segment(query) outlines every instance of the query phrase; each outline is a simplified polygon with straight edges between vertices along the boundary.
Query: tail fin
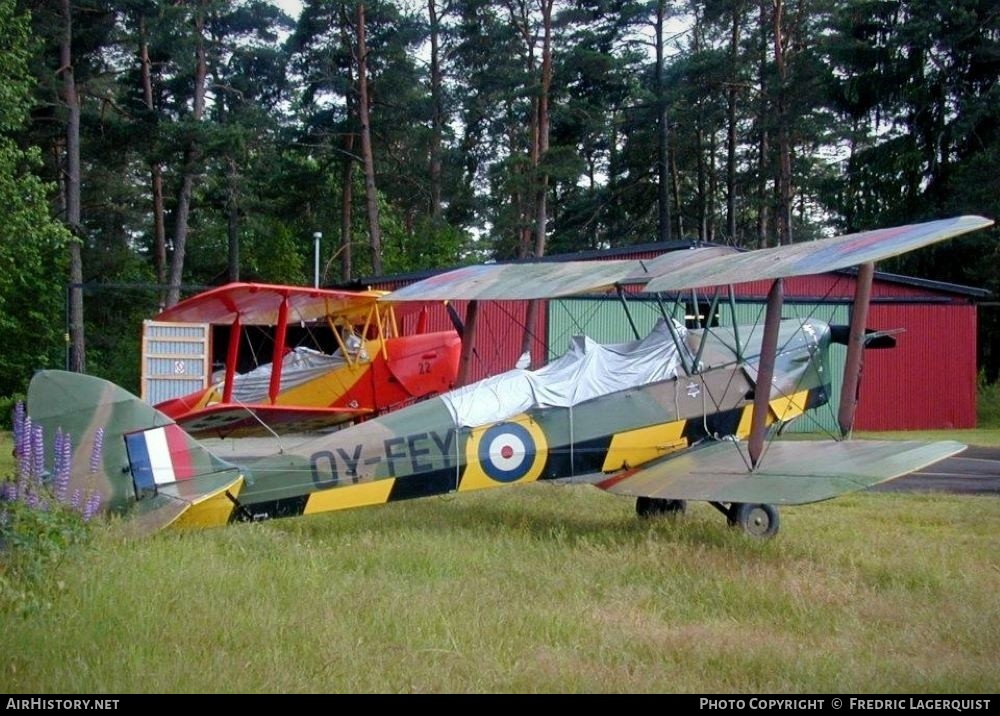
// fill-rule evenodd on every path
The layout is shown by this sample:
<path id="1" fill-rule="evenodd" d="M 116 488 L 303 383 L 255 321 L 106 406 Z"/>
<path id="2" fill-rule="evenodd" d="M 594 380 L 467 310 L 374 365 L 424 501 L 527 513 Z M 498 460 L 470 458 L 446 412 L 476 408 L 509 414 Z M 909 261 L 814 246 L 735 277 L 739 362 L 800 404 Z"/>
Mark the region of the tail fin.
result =
<path id="1" fill-rule="evenodd" d="M 172 523 L 192 521 L 191 507 L 200 506 L 194 513 L 203 513 L 211 507 L 210 523 L 225 522 L 236 505 L 223 494 L 237 492 L 243 483 L 238 468 L 216 457 L 165 415 L 122 388 L 100 378 L 66 371 L 47 370 L 36 373 L 28 388 L 27 412 L 33 423 L 42 426 L 47 437 L 59 430 L 70 436 L 73 451 L 70 488 L 100 494 L 104 505 L 112 511 L 137 517 L 136 524 L 141 532 L 153 531 Z M 50 445 L 48 459 L 52 458 Z"/>

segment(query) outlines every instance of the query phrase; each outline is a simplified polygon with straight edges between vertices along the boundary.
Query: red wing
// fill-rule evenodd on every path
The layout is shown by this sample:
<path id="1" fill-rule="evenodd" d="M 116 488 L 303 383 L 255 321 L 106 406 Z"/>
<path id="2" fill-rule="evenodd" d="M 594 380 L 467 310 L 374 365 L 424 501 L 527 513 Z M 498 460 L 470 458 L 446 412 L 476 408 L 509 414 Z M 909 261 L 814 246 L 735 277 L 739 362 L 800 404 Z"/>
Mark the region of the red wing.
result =
<path id="1" fill-rule="evenodd" d="M 383 293 L 379 291 L 346 291 L 254 283 L 231 283 L 195 295 L 160 313 L 153 320 L 171 322 L 207 323 L 227 325 L 233 323 L 238 315 L 243 325 L 277 325 L 280 304 L 287 299 L 289 311 L 288 323 L 311 321 L 330 315 L 345 315 L 350 321 L 354 316 L 363 321 L 369 309 Z"/>

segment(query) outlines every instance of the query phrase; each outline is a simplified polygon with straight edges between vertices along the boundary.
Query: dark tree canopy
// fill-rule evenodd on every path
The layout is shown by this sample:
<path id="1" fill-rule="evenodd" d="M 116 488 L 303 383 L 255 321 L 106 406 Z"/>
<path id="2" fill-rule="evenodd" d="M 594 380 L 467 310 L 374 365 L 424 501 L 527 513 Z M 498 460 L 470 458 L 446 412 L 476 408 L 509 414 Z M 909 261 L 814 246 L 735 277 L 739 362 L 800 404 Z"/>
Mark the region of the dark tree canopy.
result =
<path id="1" fill-rule="evenodd" d="M 564 253 L 683 238 L 751 247 L 964 213 L 1000 215 L 996 168 L 1000 159 L 1000 14 L 988 0 L 504 0 L 355 1 L 304 0 L 299 17 L 289 17 L 275 0 L 194 0 L 178 4 L 136 0 L 76 0 L 70 4 L 69 62 L 65 62 L 67 22 L 58 2 L 0 0 L 0 191 L 6 219 L 0 226 L 0 321 L 9 340 L 0 395 L 18 390 L 34 368 L 61 357 L 69 250 L 58 224 L 69 219 L 67 67 L 75 83 L 79 120 L 79 222 L 75 228 L 85 292 L 88 371 L 117 375 L 135 363 L 136 324 L 177 295 L 160 286 L 141 294 L 97 289 L 97 284 L 211 284 L 233 279 L 311 283 L 314 234 L 321 234 L 320 281 L 331 285 L 382 272 L 397 273 L 538 253 Z M 890 269 L 1000 290 L 996 230 L 910 256 Z"/>

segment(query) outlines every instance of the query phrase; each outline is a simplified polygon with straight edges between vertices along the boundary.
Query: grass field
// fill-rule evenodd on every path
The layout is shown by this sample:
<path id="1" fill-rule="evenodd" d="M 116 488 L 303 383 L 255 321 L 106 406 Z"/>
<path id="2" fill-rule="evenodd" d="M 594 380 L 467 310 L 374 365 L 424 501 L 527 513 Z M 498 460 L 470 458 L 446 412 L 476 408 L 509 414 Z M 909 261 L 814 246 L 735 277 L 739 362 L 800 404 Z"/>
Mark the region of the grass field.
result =
<path id="1" fill-rule="evenodd" d="M 730 531 L 712 508 L 694 504 L 685 517 L 654 522 L 636 520 L 630 503 L 590 488 L 541 485 L 521 488 L 133 541 L 118 537 L 114 526 L 100 530 L 91 546 L 69 556 L 42 587 L 52 606 L 21 617 L 6 613 L 0 637 L 0 688 L 9 692 L 321 692 L 394 691 L 995 692 L 1000 684 L 1000 542 L 1000 500 L 990 497 L 863 494 L 809 507 L 784 509 L 782 533 L 764 544 Z"/>

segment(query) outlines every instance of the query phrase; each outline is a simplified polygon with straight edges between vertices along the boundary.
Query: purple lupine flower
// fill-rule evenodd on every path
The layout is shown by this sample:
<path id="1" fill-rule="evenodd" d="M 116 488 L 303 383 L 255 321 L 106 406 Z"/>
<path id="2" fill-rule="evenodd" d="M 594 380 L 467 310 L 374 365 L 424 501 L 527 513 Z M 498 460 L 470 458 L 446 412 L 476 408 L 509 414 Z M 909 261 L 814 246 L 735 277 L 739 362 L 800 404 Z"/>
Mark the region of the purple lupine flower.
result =
<path id="1" fill-rule="evenodd" d="M 84 521 L 90 521 L 98 512 L 101 506 L 102 498 L 100 494 L 96 492 L 92 492 L 87 499 L 82 510 L 82 516 Z"/>
<path id="2" fill-rule="evenodd" d="M 55 498 L 60 504 L 65 504 L 68 495 L 71 475 L 72 463 L 72 451 L 71 438 L 69 434 L 64 434 L 57 450 L 56 455 L 56 464 L 53 481 L 53 490 Z"/>
<path id="3" fill-rule="evenodd" d="M 54 457 L 53 472 L 57 472 L 58 470 L 61 458 L 61 448 L 64 437 L 64 434 L 61 428 L 57 428 L 54 439 L 53 448 Z"/>
<path id="4" fill-rule="evenodd" d="M 53 451 L 53 461 L 52 472 L 54 479 L 59 475 L 61 469 L 62 453 L 61 447 L 64 438 L 61 428 L 57 428 L 54 440 Z"/>
<path id="5" fill-rule="evenodd" d="M 19 479 L 26 482 L 31 473 L 32 459 L 32 451 L 33 445 L 31 437 L 33 430 L 32 419 L 28 415 L 24 421 L 22 428 L 22 433 L 20 439 L 20 447 L 18 450 L 18 467 Z"/>
<path id="6" fill-rule="evenodd" d="M 27 495 L 25 496 L 24 501 L 27 506 L 33 509 L 39 509 L 42 507 L 42 503 L 37 492 L 34 490 L 29 490 Z"/>
<path id="7" fill-rule="evenodd" d="M 79 489 L 75 489 L 72 494 L 69 503 L 72 508 L 79 511 L 81 505 L 82 499 L 81 491 Z"/>
<path id="8" fill-rule="evenodd" d="M 40 481 L 44 473 L 45 446 L 44 445 L 44 428 L 40 425 L 34 425 L 31 437 L 32 443 L 32 475 L 35 479 Z"/>
<path id="9" fill-rule="evenodd" d="M 97 473 L 100 467 L 103 454 L 104 432 L 104 428 L 102 427 L 96 431 L 93 441 L 90 462 L 90 473 L 93 474 Z"/>
<path id="10" fill-rule="evenodd" d="M 19 456 L 22 452 L 24 447 L 23 443 L 24 439 L 24 429 L 26 417 L 26 411 L 23 401 L 18 401 L 15 406 L 13 412 L 13 425 L 14 455 Z"/>
<path id="11" fill-rule="evenodd" d="M 10 480 L 5 480 L 0 491 L 0 501 L 7 502 L 13 502 L 17 500 L 18 496 L 17 484 Z"/>

